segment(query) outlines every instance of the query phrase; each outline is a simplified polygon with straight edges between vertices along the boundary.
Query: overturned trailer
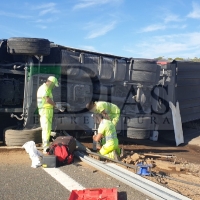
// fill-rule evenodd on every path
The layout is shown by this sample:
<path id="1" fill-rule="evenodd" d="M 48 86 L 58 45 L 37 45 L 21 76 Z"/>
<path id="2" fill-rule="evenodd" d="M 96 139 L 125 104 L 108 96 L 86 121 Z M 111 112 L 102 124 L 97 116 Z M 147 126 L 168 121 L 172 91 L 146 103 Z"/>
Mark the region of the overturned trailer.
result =
<path id="1" fill-rule="evenodd" d="M 129 58 L 84 50 L 58 45 L 46 39 L 36 38 L 11 38 L 0 40 L 0 137 L 7 146 L 22 145 L 27 141 L 33 140 L 37 143 L 41 143 L 41 131 L 36 101 L 36 95 L 38 87 L 45 82 L 50 75 L 56 76 L 59 80 L 60 86 L 53 91 L 54 102 L 69 103 L 71 108 L 62 113 L 55 109 L 52 130 L 60 132 L 65 131 L 69 132 L 78 138 L 79 137 L 91 136 L 99 125 L 85 107 L 88 102 L 93 101 L 107 101 L 118 105 L 121 111 L 121 116 L 117 126 L 117 132 L 125 137 L 139 139 L 148 139 L 153 131 L 169 130 L 173 130 L 173 124 L 172 115 L 169 105 L 170 100 L 174 105 L 177 101 L 180 103 L 180 110 L 183 123 L 200 118 L 200 95 L 199 91 L 200 83 L 200 63 L 175 61 L 163 64 L 159 64 L 157 60 L 151 59 L 145 59 Z"/>

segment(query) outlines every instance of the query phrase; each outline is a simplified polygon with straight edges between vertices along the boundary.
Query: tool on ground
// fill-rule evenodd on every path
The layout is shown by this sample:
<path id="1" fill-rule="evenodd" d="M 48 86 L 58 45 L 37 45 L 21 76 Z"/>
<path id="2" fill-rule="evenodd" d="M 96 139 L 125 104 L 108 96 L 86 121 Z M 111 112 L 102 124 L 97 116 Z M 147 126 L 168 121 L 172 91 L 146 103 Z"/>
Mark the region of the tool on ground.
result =
<path id="1" fill-rule="evenodd" d="M 93 141 L 93 150 L 96 151 L 97 149 L 97 143 L 94 139 Z M 95 130 L 94 135 L 97 135 L 97 132 Z"/>
<path id="2" fill-rule="evenodd" d="M 137 174 L 140 175 L 144 176 L 148 176 L 152 173 L 151 172 L 152 165 L 145 165 L 142 163 L 138 163 L 137 166 Z"/>

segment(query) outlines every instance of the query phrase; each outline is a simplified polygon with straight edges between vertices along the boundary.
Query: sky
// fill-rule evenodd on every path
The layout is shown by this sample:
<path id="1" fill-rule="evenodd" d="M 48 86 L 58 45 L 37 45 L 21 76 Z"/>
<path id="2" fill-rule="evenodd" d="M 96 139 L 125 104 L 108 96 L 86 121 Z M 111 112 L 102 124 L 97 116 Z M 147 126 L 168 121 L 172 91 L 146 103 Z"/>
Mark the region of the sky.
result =
<path id="1" fill-rule="evenodd" d="M 16 0 L 8 0 L 6 1 L 1 1 L 0 12 L 0 39 L 7 39 L 11 37 L 20 37 L 43 38 L 47 39 L 54 43 L 70 47 L 115 55 L 124 57 L 143 58 L 153 58 L 162 57 L 167 59 L 179 57 L 187 59 L 190 58 L 200 57 L 200 1 L 182 0 L 88 0 L 36 0 L 32 1 Z"/>

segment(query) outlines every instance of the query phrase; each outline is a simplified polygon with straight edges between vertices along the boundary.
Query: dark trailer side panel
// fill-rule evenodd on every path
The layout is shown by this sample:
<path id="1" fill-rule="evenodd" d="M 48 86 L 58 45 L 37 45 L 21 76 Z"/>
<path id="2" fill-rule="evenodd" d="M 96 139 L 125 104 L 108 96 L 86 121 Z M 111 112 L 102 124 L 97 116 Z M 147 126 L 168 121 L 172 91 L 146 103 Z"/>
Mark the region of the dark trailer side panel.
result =
<path id="1" fill-rule="evenodd" d="M 179 61 L 175 61 L 176 65 L 177 75 L 176 86 L 177 86 L 175 91 L 176 99 L 179 103 L 180 111 L 182 120 L 182 124 L 183 123 L 195 120 L 200 118 L 200 64 L 199 62 Z"/>

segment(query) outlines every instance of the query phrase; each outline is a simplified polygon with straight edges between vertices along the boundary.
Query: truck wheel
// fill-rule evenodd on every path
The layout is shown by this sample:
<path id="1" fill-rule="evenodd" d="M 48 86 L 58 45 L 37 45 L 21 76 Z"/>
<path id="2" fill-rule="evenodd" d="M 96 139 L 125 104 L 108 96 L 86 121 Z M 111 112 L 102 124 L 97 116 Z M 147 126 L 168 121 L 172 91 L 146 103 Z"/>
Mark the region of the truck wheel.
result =
<path id="1" fill-rule="evenodd" d="M 156 61 L 144 60 L 135 60 L 134 59 L 133 70 L 144 71 L 152 72 L 156 73 L 157 69 L 157 65 Z"/>
<path id="2" fill-rule="evenodd" d="M 15 129 L 18 127 L 9 127 L 4 130 L 4 137 L 5 145 L 10 146 L 21 146 L 25 143 L 29 141 L 33 141 L 37 144 L 42 142 L 42 137 L 41 135 L 42 131 L 41 127 L 36 128 L 32 129 L 25 129 L 21 130 Z"/>
<path id="3" fill-rule="evenodd" d="M 4 129 L 3 130 L 3 144 L 5 144 L 5 132 L 9 129 L 16 129 L 16 126 L 12 126 L 8 127 Z"/>
<path id="4" fill-rule="evenodd" d="M 137 116 L 130 118 L 127 119 L 127 126 L 130 127 L 142 129 L 147 129 L 151 127 L 152 126 L 151 121 L 151 117 Z"/>
<path id="5" fill-rule="evenodd" d="M 148 139 L 150 136 L 150 130 L 143 129 L 139 129 L 130 127 L 127 127 L 127 138 L 140 139 Z"/>
<path id="6" fill-rule="evenodd" d="M 12 37 L 14 38 L 9 38 L 7 42 L 7 52 L 11 54 L 15 54 L 32 55 L 49 55 L 50 53 L 50 44 L 49 40 L 45 39 L 35 38 Z"/>
<path id="7" fill-rule="evenodd" d="M 141 82 L 155 83 L 156 81 L 156 73 L 149 72 L 143 71 L 133 71 L 131 79 L 132 81 Z"/>
<path id="8" fill-rule="evenodd" d="M 131 77 L 130 76 L 131 81 L 142 83 L 154 84 L 158 83 L 159 78 L 160 74 L 160 66 L 157 65 L 156 61 L 138 60 L 134 60 L 133 69 Z"/>

